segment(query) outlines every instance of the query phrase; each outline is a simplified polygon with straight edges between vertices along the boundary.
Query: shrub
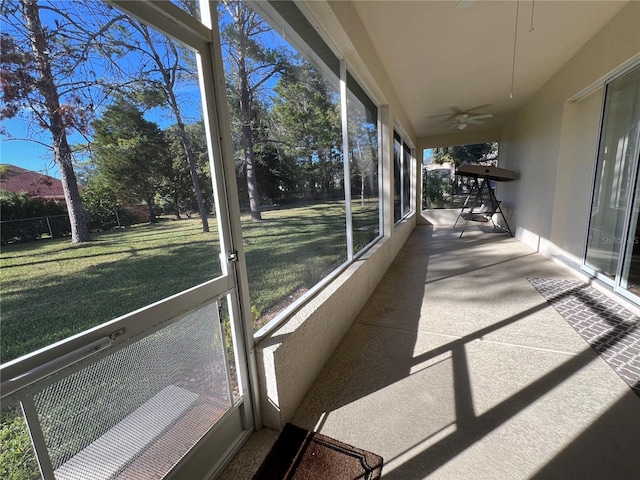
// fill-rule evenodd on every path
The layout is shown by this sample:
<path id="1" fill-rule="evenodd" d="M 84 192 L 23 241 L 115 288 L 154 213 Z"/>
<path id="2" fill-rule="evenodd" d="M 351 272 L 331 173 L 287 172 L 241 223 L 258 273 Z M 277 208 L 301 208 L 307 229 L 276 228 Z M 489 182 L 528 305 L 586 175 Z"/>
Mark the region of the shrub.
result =
<path id="1" fill-rule="evenodd" d="M 451 185 L 449 177 L 433 172 L 427 172 L 424 178 L 423 191 L 423 207 L 426 208 L 440 207 L 444 206 L 445 200 L 451 193 Z"/>
<path id="2" fill-rule="evenodd" d="M 82 192 L 82 197 L 83 203 L 87 216 L 89 229 L 93 231 L 106 231 L 117 227 L 128 226 L 135 223 L 133 215 L 119 205 L 115 191 L 108 186 L 100 177 L 89 182 Z"/>
<path id="3" fill-rule="evenodd" d="M 0 237 L 1 244 L 32 241 L 39 238 L 44 234 L 52 233 L 54 238 L 69 235 L 71 231 L 65 206 L 59 204 L 53 201 L 29 196 L 23 193 L 0 192 L 0 206 L 3 222 Z M 48 226 L 47 220 L 39 217 L 50 217 Z"/>

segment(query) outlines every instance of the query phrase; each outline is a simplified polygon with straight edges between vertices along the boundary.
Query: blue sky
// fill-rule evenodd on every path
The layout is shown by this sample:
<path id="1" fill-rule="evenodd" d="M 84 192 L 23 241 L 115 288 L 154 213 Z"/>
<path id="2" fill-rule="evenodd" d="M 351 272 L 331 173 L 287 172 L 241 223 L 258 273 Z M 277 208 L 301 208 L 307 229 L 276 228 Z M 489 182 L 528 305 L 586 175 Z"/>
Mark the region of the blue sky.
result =
<path id="1" fill-rule="evenodd" d="M 59 171 L 54 161 L 50 149 L 31 141 L 9 140 L 4 135 L 0 137 L 0 163 L 13 165 L 47 174 L 55 177 L 59 177 Z M 15 120 L 4 120 L 3 125 L 12 135 L 21 136 L 26 133 L 26 128 L 23 121 Z M 43 134 L 42 141 L 48 140 Z"/>
<path id="2" fill-rule="evenodd" d="M 7 142 L 3 140 L 0 146 L 0 163 L 9 164 L 27 169 L 36 171 L 54 177 L 59 178 L 59 170 L 49 155 L 45 154 L 38 146 L 25 146 L 26 142 Z"/>
<path id="3" fill-rule="evenodd" d="M 431 149 L 425 149 L 423 152 L 423 164 L 427 165 L 428 164 L 431 162 L 433 155 L 433 150 Z"/>
<path id="4" fill-rule="evenodd" d="M 54 161 L 51 149 L 45 146 L 51 144 L 51 134 L 47 131 L 29 127 L 28 114 L 25 118 L 16 118 L 3 121 L 0 130 L 0 163 L 6 163 L 47 174 L 59 178 L 59 171 Z M 181 98 L 182 112 L 187 123 L 195 122 L 201 118 L 201 99 L 199 89 L 195 84 L 186 84 L 179 93 Z M 158 124 L 161 128 L 165 128 L 174 123 L 175 119 L 165 110 L 156 109 L 145 114 L 145 118 Z M 272 47 L 283 46 L 294 51 L 282 38 L 272 31 L 263 35 L 261 39 L 267 46 Z M 74 133 L 69 138 L 70 145 L 86 143 L 86 139 L 80 134 Z M 53 26 L 55 19 L 43 10 L 42 15 L 42 23 Z M 271 89 L 277 81 L 277 75 L 264 86 Z M 85 9 L 82 3 L 71 2 L 72 8 Z M 127 60 L 133 64 L 140 61 L 138 56 Z M 89 68 L 103 70 L 101 65 L 93 65 Z M 221 23 L 228 22 L 228 18 L 221 17 Z M 29 138 L 36 141 L 21 140 L 25 138 Z M 9 135 L 1 134 L 7 131 Z M 78 15 L 79 10 L 74 13 Z M 85 17 L 90 18 L 91 14 Z"/>
<path id="5" fill-rule="evenodd" d="M 22 119 L 15 118 L 2 121 L 2 127 L 17 139 L 12 139 L 4 135 L 0 135 L 0 163 L 13 165 L 59 178 L 59 170 L 54 161 L 51 149 L 42 144 L 51 144 L 51 134 L 47 131 L 29 133 L 29 123 Z M 176 122 L 159 109 L 155 109 L 145 114 L 145 118 L 158 124 L 163 129 Z M 187 111 L 183 113 L 188 124 L 201 119 L 201 110 L 192 105 Z M 86 139 L 77 132 L 68 137 L 69 143 L 73 145 L 86 143 Z M 193 104 L 201 99 L 199 89 L 191 89 L 192 98 L 189 103 Z M 33 140 L 21 140 L 27 137 Z"/>
<path id="6" fill-rule="evenodd" d="M 26 109 L 13 118 L 2 120 L 0 127 L 0 163 L 10 164 L 47 174 L 59 178 L 59 170 L 53 158 L 53 152 L 47 145 L 52 144 L 51 133 L 37 126 L 30 111 Z M 179 83 L 175 91 L 182 106 L 181 112 L 186 123 L 192 123 L 201 119 L 201 98 L 199 88 L 195 82 Z M 74 76 L 78 78 L 89 78 L 82 75 L 85 68 L 100 77 L 107 78 L 107 63 L 93 56 L 89 64 L 79 65 L 71 76 L 56 78 L 60 84 L 74 82 Z M 165 128 L 176 122 L 168 109 L 155 108 L 145 113 L 145 118 L 158 124 L 161 128 Z M 87 6 L 81 2 L 65 2 L 57 5 L 63 8 L 69 8 L 71 14 L 88 22 L 94 22 L 93 17 L 85 12 Z M 87 96 L 96 107 L 96 116 L 100 117 L 100 111 L 110 103 L 110 97 L 96 89 L 90 88 Z M 134 70 L 128 70 L 127 63 L 135 68 L 147 60 L 135 52 L 119 59 L 119 65 L 123 72 Z M 48 10 L 41 10 L 41 17 L 43 24 L 55 29 L 56 18 L 61 23 L 60 17 Z M 73 130 L 68 137 L 69 144 L 87 144 L 87 139 Z M 2 20 L 2 30 L 10 34 L 15 34 L 10 22 L 22 22 L 12 18 Z M 68 96 L 61 94 L 61 104 L 68 103 Z M 160 54 L 164 54 L 161 42 L 155 45 Z M 24 41 L 23 35 L 19 34 L 15 37 Z M 97 21 L 103 21 L 104 17 L 99 16 Z M 42 2 L 42 6 L 47 6 L 48 2 Z M 59 92 L 62 93 L 63 87 L 59 87 Z M 56 57 L 55 50 L 51 56 Z M 28 48 L 26 43 L 21 47 Z M 130 80 L 124 77 L 124 81 Z"/>

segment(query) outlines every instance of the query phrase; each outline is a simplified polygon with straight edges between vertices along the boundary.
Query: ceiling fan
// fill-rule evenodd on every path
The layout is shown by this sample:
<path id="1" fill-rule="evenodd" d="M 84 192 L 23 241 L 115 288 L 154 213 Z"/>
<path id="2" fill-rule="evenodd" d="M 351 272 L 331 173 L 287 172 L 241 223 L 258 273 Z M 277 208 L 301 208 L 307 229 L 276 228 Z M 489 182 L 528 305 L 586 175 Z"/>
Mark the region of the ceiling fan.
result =
<path id="1" fill-rule="evenodd" d="M 475 125 L 483 124 L 485 120 L 493 117 L 493 115 L 489 113 L 485 113 L 475 112 L 475 111 L 489 106 L 488 104 L 464 110 L 454 107 L 450 108 L 454 113 L 432 115 L 427 118 L 430 118 L 442 116 L 447 116 L 446 122 L 451 123 L 451 128 L 455 128 L 462 130 L 466 128 L 468 124 Z"/>
<path id="2" fill-rule="evenodd" d="M 450 120 L 452 124 L 450 128 L 457 128 L 461 130 L 465 129 L 468 124 L 476 125 L 483 124 L 485 120 L 493 117 L 493 115 L 488 113 L 482 114 L 470 114 L 465 112 L 456 115 L 452 118 Z"/>

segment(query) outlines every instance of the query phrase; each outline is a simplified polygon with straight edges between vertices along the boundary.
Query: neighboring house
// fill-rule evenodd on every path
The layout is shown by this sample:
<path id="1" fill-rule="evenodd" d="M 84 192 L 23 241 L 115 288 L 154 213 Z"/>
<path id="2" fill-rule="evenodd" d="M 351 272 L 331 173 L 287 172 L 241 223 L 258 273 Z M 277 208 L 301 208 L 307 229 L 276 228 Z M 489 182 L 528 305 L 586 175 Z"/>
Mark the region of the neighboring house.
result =
<path id="1" fill-rule="evenodd" d="M 57 202 L 65 202 L 64 190 L 62 183 L 59 179 L 46 175 L 9 164 L 2 164 L 0 176 L 0 190 L 7 191 L 13 193 L 24 193 L 29 196 L 36 197 Z"/>
<path id="2" fill-rule="evenodd" d="M 455 174 L 455 165 L 452 163 L 443 163 L 441 164 L 431 163 L 426 166 L 426 171 L 434 173 L 441 177 L 450 176 L 448 177 L 453 178 Z"/>
<path id="3" fill-rule="evenodd" d="M 54 201 L 61 204 L 65 203 L 64 189 L 61 180 L 47 175 L 8 164 L 0 164 L 0 190 L 7 191 L 13 193 L 24 193 L 29 196 Z M 150 221 L 146 205 L 129 205 L 125 208 L 134 219 L 135 223 L 142 223 Z"/>

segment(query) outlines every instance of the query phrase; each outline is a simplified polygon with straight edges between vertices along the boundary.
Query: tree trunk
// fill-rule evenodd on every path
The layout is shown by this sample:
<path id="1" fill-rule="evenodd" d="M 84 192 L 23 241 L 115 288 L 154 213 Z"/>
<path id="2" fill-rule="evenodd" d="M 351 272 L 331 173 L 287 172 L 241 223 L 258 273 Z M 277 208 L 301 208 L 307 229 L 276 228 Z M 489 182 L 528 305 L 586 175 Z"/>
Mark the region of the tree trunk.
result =
<path id="1" fill-rule="evenodd" d="M 179 103 L 176 97 L 174 90 L 175 72 L 172 80 L 172 68 L 165 66 L 157 50 L 147 27 L 142 25 L 139 29 L 152 51 L 154 60 L 163 78 L 165 92 L 167 92 L 169 105 L 175 117 L 179 136 L 181 139 L 187 161 L 195 197 L 199 212 L 202 224 L 203 232 L 209 232 L 208 213 L 206 209 L 199 183 L 197 171 L 197 166 L 191 142 L 187 133 L 182 117 Z M 173 68 L 174 70 L 177 65 L 177 61 Z M 175 47 L 170 47 L 172 51 Z"/>
<path id="2" fill-rule="evenodd" d="M 356 140 L 358 152 L 358 157 L 359 159 L 358 163 L 360 172 L 361 182 L 361 189 L 360 193 L 361 199 L 361 205 L 364 206 L 365 187 L 366 175 L 366 170 L 368 170 L 363 163 L 363 147 L 360 142 L 359 137 L 357 137 Z M 355 155 L 354 158 L 355 161 Z"/>
<path id="3" fill-rule="evenodd" d="M 31 45 L 38 68 L 40 79 L 37 85 L 40 92 L 44 98 L 47 109 L 49 123 L 48 128 L 53 138 L 54 159 L 59 168 L 72 232 L 72 243 L 87 242 L 90 238 L 85 212 L 82 204 L 75 174 L 72 163 L 72 154 L 67 138 L 65 126 L 60 113 L 60 102 L 57 87 L 51 69 L 46 40 L 39 15 L 37 0 L 22 0 L 24 14 L 29 34 Z"/>
<path id="4" fill-rule="evenodd" d="M 150 198 L 145 200 L 147 204 L 149 219 L 149 223 L 151 224 L 158 223 L 158 221 L 157 217 L 155 213 L 154 202 L 152 198 Z"/>
<path id="5" fill-rule="evenodd" d="M 197 167 L 191 141 L 186 131 L 185 125 L 183 121 L 177 99 L 172 89 L 168 88 L 170 104 L 176 119 L 178 133 L 181 139 L 186 156 L 195 197 L 201 219 L 203 232 L 209 232 L 208 213 L 206 209 L 199 183 L 197 171 Z"/>
<path id="6" fill-rule="evenodd" d="M 175 211 L 176 220 L 180 220 L 181 218 L 179 202 L 179 196 L 176 194 L 173 195 L 173 200 Z"/>
<path id="7" fill-rule="evenodd" d="M 245 62 L 243 53 L 242 52 L 239 61 L 240 101 L 240 117 L 242 124 L 242 140 L 247 181 L 247 186 L 252 220 L 257 221 L 262 220 L 259 202 L 259 195 L 255 167 L 255 159 L 251 123 L 250 96 Z M 241 46 L 240 51 L 244 52 Z"/>
<path id="8" fill-rule="evenodd" d="M 90 240 L 90 233 L 88 227 L 85 211 L 81 201 L 80 194 L 75 173 L 72 166 L 71 151 L 64 133 L 56 139 L 57 136 L 54 132 L 54 156 L 60 170 L 62 184 L 65 196 L 65 200 L 70 221 L 72 236 L 72 243 L 82 243 Z"/>
<path id="9" fill-rule="evenodd" d="M 203 232 L 209 232 L 210 228 L 208 222 L 208 216 L 199 183 L 197 172 L 197 168 L 190 140 L 187 133 L 179 111 L 175 111 L 176 118 L 178 119 L 178 131 L 181 138 L 187 159 L 194 192 L 202 224 Z"/>

